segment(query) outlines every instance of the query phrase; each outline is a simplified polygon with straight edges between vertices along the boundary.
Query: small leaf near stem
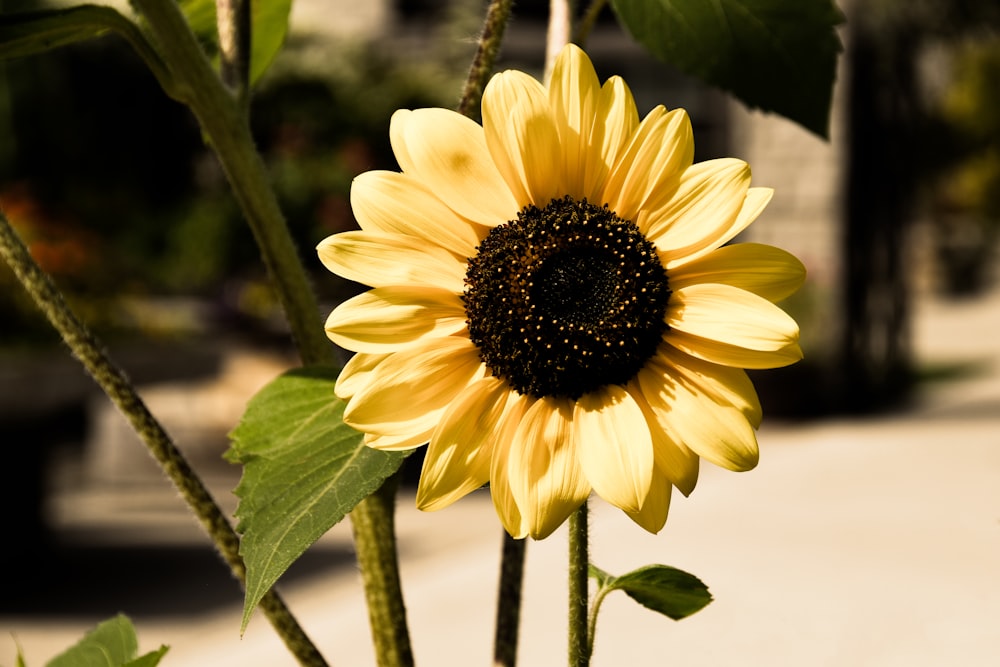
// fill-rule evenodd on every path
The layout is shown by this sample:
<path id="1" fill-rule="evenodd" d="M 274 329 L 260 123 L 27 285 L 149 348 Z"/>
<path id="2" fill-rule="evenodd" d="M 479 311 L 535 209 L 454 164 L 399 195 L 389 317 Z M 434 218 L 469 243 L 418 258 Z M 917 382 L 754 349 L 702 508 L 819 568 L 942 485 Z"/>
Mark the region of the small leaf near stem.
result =
<path id="1" fill-rule="evenodd" d="M 586 501 L 569 517 L 569 630 L 568 663 L 569 667 L 589 667 L 591 654 L 588 638 L 588 591 L 589 581 L 588 506 Z"/>
<path id="2" fill-rule="evenodd" d="M 590 577 L 596 580 L 597 588 L 590 612 L 588 623 L 588 652 L 592 656 L 598 613 L 605 597 L 614 590 L 621 590 L 644 606 L 675 620 L 680 620 L 700 610 L 713 600 L 705 583 L 693 575 L 673 567 L 662 565 L 649 565 L 617 577 L 611 575 L 591 564 L 589 568 Z"/>

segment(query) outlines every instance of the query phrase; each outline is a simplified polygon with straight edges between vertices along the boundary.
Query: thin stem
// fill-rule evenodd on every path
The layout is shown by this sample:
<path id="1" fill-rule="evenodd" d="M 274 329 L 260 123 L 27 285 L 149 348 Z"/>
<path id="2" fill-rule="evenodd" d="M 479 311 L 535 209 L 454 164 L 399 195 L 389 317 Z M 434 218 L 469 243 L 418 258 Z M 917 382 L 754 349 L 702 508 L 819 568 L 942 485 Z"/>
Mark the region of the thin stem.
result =
<path id="1" fill-rule="evenodd" d="M 587 653 L 588 658 L 593 655 L 594 643 L 596 632 L 596 624 L 600 607 L 606 597 L 613 589 L 601 587 L 595 594 L 588 617 L 587 630 Z"/>
<path id="2" fill-rule="evenodd" d="M 526 546 L 526 539 L 514 539 L 504 530 L 498 596 L 494 648 L 494 667 L 514 667 L 516 661 L 521 603 L 521 597 Z"/>
<path id="3" fill-rule="evenodd" d="M 546 50 L 544 70 L 544 79 L 546 83 L 550 81 L 556 58 L 565 45 L 569 43 L 574 3 L 570 0 L 550 0 L 549 20 L 547 29 Z"/>
<path id="4" fill-rule="evenodd" d="M 505 29 L 511 13 L 513 0 L 492 0 L 487 11 L 476 54 L 473 59 L 457 110 L 464 115 L 474 119 L 478 117 L 478 110 L 484 89 L 493 69 L 502 42 Z"/>
<path id="5" fill-rule="evenodd" d="M 606 0 L 592 0 L 592 1 L 581 18 L 574 32 L 572 42 L 583 48 L 601 12 L 606 4 Z"/>
<path id="6" fill-rule="evenodd" d="M 569 524 L 569 667 L 587 667 L 590 663 L 590 657 L 588 637 L 588 601 L 589 569 L 588 520 L 588 507 L 586 501 L 570 516 Z"/>
<path id="7" fill-rule="evenodd" d="M 377 491 L 359 504 L 352 515 L 357 557 L 368 598 L 369 618 L 379 667 L 412 667 L 413 659 L 397 569 L 398 564 L 394 523 L 394 506 L 400 473 L 397 472 Z"/>
<path id="8" fill-rule="evenodd" d="M 73 353 L 126 418 L 196 515 L 234 575 L 245 585 L 245 567 L 239 552 L 239 539 L 225 515 L 200 479 L 160 424 L 150 412 L 123 371 L 114 364 L 95 337 L 70 309 L 51 280 L 36 263 L 4 215 L 0 211 L 0 253 L 36 305 L 60 334 Z M 300 664 L 319 667 L 327 664 L 277 594 L 272 591 L 260 602 L 264 611 Z"/>

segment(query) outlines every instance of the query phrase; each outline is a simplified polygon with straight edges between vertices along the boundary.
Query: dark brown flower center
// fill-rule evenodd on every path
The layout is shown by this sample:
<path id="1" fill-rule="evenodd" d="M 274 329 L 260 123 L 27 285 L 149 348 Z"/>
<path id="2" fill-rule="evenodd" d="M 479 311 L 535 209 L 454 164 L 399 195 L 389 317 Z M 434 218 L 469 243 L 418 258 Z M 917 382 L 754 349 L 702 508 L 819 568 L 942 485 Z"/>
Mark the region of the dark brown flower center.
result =
<path id="1" fill-rule="evenodd" d="M 634 223 L 618 218 L 607 206 L 601 207 L 567 197 L 551 201 L 544 209 L 526 206 L 515 219 L 493 229 L 469 260 L 463 296 L 471 338 L 488 368 L 521 394 L 576 398 L 608 384 L 627 384 L 655 352 L 667 328 L 665 316 L 670 293 L 667 276 L 652 243 L 645 238 Z"/>

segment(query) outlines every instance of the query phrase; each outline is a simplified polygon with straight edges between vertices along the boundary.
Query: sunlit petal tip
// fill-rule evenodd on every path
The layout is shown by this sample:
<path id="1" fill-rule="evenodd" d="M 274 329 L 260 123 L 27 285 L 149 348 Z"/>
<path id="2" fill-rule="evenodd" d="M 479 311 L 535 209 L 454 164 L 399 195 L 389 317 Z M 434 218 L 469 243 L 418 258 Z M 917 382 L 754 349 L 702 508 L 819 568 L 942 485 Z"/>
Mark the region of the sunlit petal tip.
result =
<path id="1" fill-rule="evenodd" d="M 580 463 L 576 438 L 579 431 L 573 425 L 573 403 L 567 399 L 541 398 L 526 410 L 513 436 L 508 461 L 508 471 L 512 495 L 533 538 L 541 539 L 550 534 L 576 509 L 585 501 L 591 489 Z"/>
<path id="2" fill-rule="evenodd" d="M 661 477 L 654 481 L 640 510 L 636 511 L 626 511 L 627 515 L 637 524 L 648 532 L 655 534 L 662 529 L 666 522 L 668 514 L 672 487 L 670 483 Z"/>

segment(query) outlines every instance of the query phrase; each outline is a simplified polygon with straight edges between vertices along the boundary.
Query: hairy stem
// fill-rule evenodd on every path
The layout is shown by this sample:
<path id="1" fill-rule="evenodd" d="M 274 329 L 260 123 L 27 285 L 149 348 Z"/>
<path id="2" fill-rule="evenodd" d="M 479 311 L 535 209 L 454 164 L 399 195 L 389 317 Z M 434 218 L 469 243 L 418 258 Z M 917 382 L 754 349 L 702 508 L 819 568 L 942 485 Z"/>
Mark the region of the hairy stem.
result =
<path id="1" fill-rule="evenodd" d="M 504 531 L 496 619 L 494 646 L 494 667 L 514 667 L 516 661 L 521 603 L 521 597 L 526 546 L 526 539 L 516 540 Z"/>
<path id="2" fill-rule="evenodd" d="M 368 604 L 370 624 L 373 630 L 373 637 L 380 667 L 412 667 L 413 659 L 397 569 L 397 559 L 394 514 L 396 492 L 401 474 L 397 472 L 376 492 L 364 500 L 352 514 L 357 557 L 365 587 L 369 594 Z"/>
<path id="3" fill-rule="evenodd" d="M 235 576 L 245 585 L 245 565 L 239 553 L 239 539 L 225 515 L 208 490 L 163 428 L 148 409 L 123 371 L 114 364 L 95 337 L 70 309 L 51 280 L 34 261 L 5 216 L 0 211 L 0 253 L 28 294 L 70 348 L 73 354 L 126 418 L 195 514 Z M 299 663 L 311 667 L 326 666 L 326 662 L 277 594 L 271 590 L 260 603 L 265 613 Z"/>
<path id="4" fill-rule="evenodd" d="M 478 112 L 484 89 L 493 69 L 503 38 L 506 26 L 511 14 L 513 0 L 492 0 L 488 8 L 479 40 L 477 51 L 473 59 L 457 110 L 462 114 L 474 119 L 478 118 Z"/>
<path id="5" fill-rule="evenodd" d="M 588 606 L 589 564 L 588 523 L 588 507 L 586 501 L 570 516 L 569 523 L 569 634 L 568 661 L 569 667 L 587 667 L 590 663 L 590 657 L 588 637 Z"/>

